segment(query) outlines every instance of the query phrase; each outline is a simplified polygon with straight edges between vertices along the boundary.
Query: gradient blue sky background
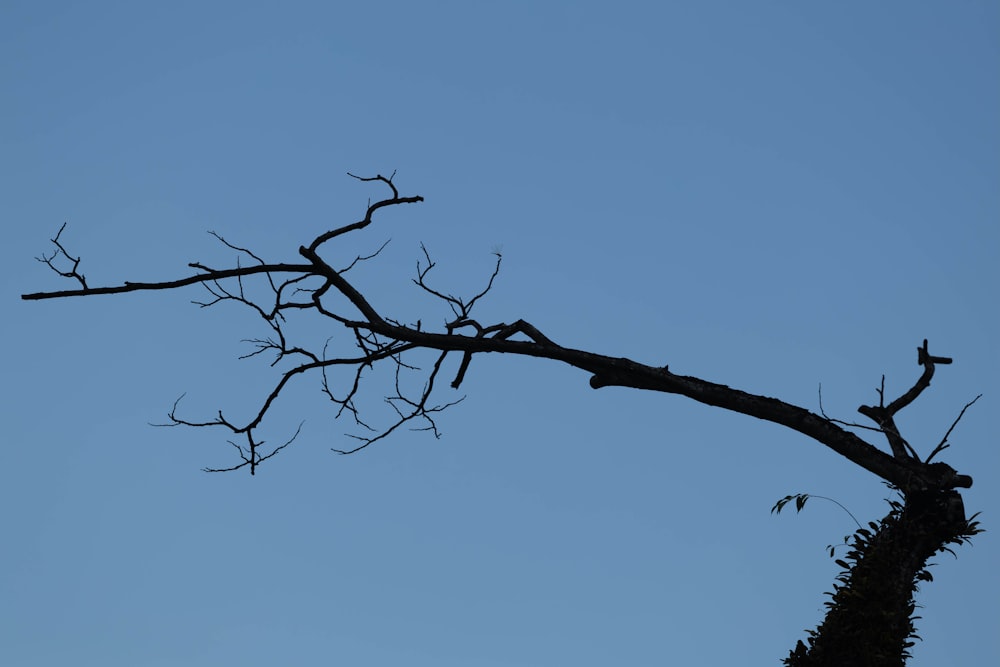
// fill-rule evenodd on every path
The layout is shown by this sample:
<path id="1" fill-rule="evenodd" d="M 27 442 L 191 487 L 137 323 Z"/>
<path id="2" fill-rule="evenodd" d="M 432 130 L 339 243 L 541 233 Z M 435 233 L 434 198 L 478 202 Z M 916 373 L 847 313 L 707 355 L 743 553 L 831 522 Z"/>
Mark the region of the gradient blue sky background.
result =
<path id="1" fill-rule="evenodd" d="M 469 294 L 489 276 L 492 249 L 503 246 L 504 272 L 477 314 L 486 322 L 528 319 L 561 344 L 638 359 L 816 409 L 819 382 L 828 413 L 851 421 L 885 374 L 887 390 L 897 396 L 919 375 L 914 348 L 926 337 L 933 352 L 957 359 L 899 421 L 913 445 L 927 454 L 968 400 L 986 394 L 955 430 L 943 459 L 976 479 L 964 499 L 989 530 L 953 557 L 942 555 L 923 591 L 913 665 L 999 664 L 998 479 L 1000 172 L 1000 4 L 994 2 L 514 2 L 494 3 L 5 2 L 0 7 L 0 210 L 5 238 L 0 266 L 5 312 L 0 578 L 0 663 L 15 666 L 307 665 L 526 666 L 775 664 L 818 621 L 837 568 L 823 550 L 855 528 L 833 503 L 812 502 L 801 516 L 768 514 L 776 499 L 797 491 L 834 497 L 865 522 L 885 515 L 888 491 L 877 479 L 797 433 L 672 396 L 587 387 L 587 375 L 546 361 L 478 358 L 463 388 L 469 399 L 441 418 L 442 439 L 407 432 L 349 458 L 330 453 L 350 442 L 308 379 L 277 406 L 262 435 L 279 443 L 305 418 L 300 439 L 256 475 L 200 472 L 234 462 L 222 432 L 151 428 L 183 391 L 188 416 L 247 415 L 274 380 L 265 360 L 238 361 L 242 339 L 266 333 L 246 312 L 192 307 L 199 290 L 26 304 L 19 293 L 70 287 L 34 260 L 61 224 L 92 285 L 183 277 L 191 260 L 223 266 L 234 258 L 204 232 L 212 229 L 274 261 L 298 261 L 297 246 L 325 229 L 356 220 L 379 191 L 344 175 L 397 172 L 398 187 L 427 201 L 385 215 L 338 250 L 347 258 L 393 239 L 383 256 L 354 276 L 385 314 L 440 323 L 446 315 L 409 284 L 422 240 L 439 263 L 438 285 Z M 334 331 L 315 326 L 302 334 L 320 342 Z"/>

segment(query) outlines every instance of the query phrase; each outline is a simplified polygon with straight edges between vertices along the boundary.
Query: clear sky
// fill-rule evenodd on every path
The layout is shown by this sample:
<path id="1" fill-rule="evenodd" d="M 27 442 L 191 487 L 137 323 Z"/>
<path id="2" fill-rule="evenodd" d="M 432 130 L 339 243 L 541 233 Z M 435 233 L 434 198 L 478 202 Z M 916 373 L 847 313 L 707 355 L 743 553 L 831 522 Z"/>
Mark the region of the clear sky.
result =
<path id="1" fill-rule="evenodd" d="M 559 343 L 659 365 L 816 409 L 820 382 L 827 413 L 851 421 L 881 382 L 896 396 L 918 377 L 915 348 L 926 337 L 933 353 L 956 357 L 900 421 L 910 442 L 926 455 L 969 399 L 984 394 L 953 433 L 943 459 L 976 481 L 962 496 L 989 531 L 938 563 L 922 593 L 913 666 L 1000 664 L 998 600 L 1000 333 L 1000 3 L 972 1 L 878 2 L 23 2 L 0 4 L 0 281 L 4 297 L 0 573 L 0 663 L 13 666 L 321 665 L 462 667 L 775 664 L 819 621 L 837 568 L 823 550 L 855 528 L 833 503 L 811 502 L 803 514 L 769 515 L 773 502 L 795 491 L 830 496 L 864 521 L 883 517 L 889 492 L 878 479 L 799 434 L 673 396 L 588 387 L 586 374 L 536 359 L 482 358 L 474 362 L 462 390 L 467 400 L 440 418 L 441 439 L 407 431 L 349 458 L 330 452 L 351 442 L 308 378 L 278 405 L 261 435 L 278 444 L 306 419 L 299 440 L 252 476 L 200 472 L 235 462 L 221 431 L 152 428 L 182 392 L 191 418 L 252 411 L 275 378 L 266 360 L 238 361 L 262 326 L 236 308 L 197 309 L 201 290 L 26 303 L 20 293 L 70 287 L 34 260 L 65 220 L 64 240 L 92 285 L 182 277 L 193 260 L 223 267 L 235 258 L 204 232 L 213 230 L 273 261 L 298 261 L 297 247 L 325 229 L 356 220 L 380 191 L 345 176 L 393 172 L 403 195 L 422 194 L 427 202 L 388 213 L 336 250 L 349 258 L 393 239 L 383 256 L 358 271 L 355 280 L 388 315 L 441 323 L 447 314 L 410 284 L 422 241 L 439 264 L 439 286 L 469 295 L 488 278 L 494 248 L 503 247 L 503 273 L 477 314 L 488 323 L 526 318 Z M 316 326 L 301 331 L 316 342 L 338 332 Z M 374 381 L 368 414 L 384 417 Z"/>

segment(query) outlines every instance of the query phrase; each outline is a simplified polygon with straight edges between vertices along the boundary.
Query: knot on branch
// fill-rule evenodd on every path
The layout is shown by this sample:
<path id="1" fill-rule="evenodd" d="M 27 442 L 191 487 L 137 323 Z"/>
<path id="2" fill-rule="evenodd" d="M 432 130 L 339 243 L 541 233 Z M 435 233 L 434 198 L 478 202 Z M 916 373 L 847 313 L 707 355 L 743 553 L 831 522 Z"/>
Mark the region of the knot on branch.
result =
<path id="1" fill-rule="evenodd" d="M 949 357 L 931 356 L 928 351 L 928 340 L 924 338 L 922 346 L 917 348 L 918 354 L 918 364 L 922 366 L 937 364 L 945 364 L 945 365 L 953 363 L 953 359 Z"/>

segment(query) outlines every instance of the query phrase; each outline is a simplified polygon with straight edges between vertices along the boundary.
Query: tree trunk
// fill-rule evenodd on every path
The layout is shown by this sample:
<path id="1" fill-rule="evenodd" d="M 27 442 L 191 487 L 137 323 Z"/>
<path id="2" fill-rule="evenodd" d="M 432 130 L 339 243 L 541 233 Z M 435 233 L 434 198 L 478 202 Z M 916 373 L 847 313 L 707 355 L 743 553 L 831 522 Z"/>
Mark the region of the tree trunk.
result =
<path id="1" fill-rule="evenodd" d="M 932 579 L 925 569 L 928 560 L 938 552 L 976 532 L 975 526 L 966 519 L 961 496 L 954 490 L 912 492 L 903 503 L 891 502 L 892 510 L 879 524 L 869 523 L 875 530 L 861 529 L 855 535 L 846 562 L 837 560 L 847 568 L 837 579 L 827 615 L 816 631 L 809 631 L 808 646 L 800 641 L 784 662 L 791 667 L 897 667 L 904 665 L 915 636 L 913 625 L 914 595 L 920 581 Z"/>

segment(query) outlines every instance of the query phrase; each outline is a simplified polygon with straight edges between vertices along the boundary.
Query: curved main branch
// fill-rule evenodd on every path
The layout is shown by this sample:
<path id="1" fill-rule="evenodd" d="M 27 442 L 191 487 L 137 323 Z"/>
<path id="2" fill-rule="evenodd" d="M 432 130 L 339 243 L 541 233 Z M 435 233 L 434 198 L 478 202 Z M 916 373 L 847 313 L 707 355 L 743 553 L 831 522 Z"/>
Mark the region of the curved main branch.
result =
<path id="1" fill-rule="evenodd" d="M 555 360 L 591 373 L 590 386 L 596 389 L 609 386 L 620 386 L 682 395 L 702 403 L 744 414 L 785 426 L 810 437 L 885 480 L 903 489 L 913 488 L 914 484 L 948 488 L 971 488 L 972 478 L 946 467 L 929 470 L 925 466 L 891 456 L 829 420 L 798 406 L 773 398 L 753 394 L 696 377 L 674 374 L 666 367 L 649 366 L 626 358 L 612 357 L 560 346 L 538 333 L 539 340 L 510 340 L 498 337 L 475 337 L 423 332 L 408 328 L 353 321 L 350 326 L 361 327 L 420 347 L 471 353 L 507 353 Z M 524 333 L 539 330 L 520 319 L 508 328 Z"/>

